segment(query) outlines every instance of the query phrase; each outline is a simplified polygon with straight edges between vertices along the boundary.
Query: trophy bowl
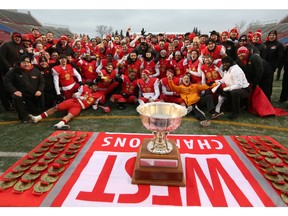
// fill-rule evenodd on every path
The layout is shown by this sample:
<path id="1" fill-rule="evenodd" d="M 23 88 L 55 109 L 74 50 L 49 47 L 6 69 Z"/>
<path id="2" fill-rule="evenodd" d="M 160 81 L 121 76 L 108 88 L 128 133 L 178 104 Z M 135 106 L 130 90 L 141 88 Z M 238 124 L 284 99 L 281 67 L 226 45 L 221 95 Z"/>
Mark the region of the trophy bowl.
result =
<path id="1" fill-rule="evenodd" d="M 137 106 L 137 112 L 140 114 L 142 123 L 144 127 L 152 132 L 154 136 L 152 140 L 151 139 L 147 145 L 148 151 L 155 154 L 166 154 L 170 153 L 173 149 L 173 145 L 169 141 L 167 138 L 168 133 L 175 130 L 181 125 L 182 117 L 186 115 L 187 111 L 186 107 L 174 103 L 160 102 L 152 102 Z"/>

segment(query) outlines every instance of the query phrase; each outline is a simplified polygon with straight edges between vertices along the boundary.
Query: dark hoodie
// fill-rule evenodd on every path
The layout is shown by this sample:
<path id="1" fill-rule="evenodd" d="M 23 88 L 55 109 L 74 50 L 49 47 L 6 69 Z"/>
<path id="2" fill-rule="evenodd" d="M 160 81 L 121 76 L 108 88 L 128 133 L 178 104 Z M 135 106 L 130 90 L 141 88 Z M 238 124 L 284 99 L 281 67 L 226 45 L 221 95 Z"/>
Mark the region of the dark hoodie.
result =
<path id="1" fill-rule="evenodd" d="M 273 41 L 269 41 L 268 38 L 266 42 L 264 42 L 265 48 L 265 60 L 269 62 L 272 67 L 274 71 L 280 66 L 282 62 L 281 62 L 284 55 L 284 47 L 282 43 L 278 41 L 277 36 L 277 31 L 275 30 L 273 30 L 269 32 L 268 36 L 272 33 L 276 35 L 276 39 Z"/>
<path id="2" fill-rule="evenodd" d="M 137 53 L 137 56 L 142 55 L 143 59 L 144 58 L 146 53 L 148 50 L 152 50 L 151 52 L 155 62 L 156 64 L 159 60 L 159 54 L 158 52 L 154 50 L 152 46 L 146 42 L 141 42 L 133 51 Z M 145 49 L 141 49 L 141 45 L 143 48 Z"/>
<path id="3" fill-rule="evenodd" d="M 9 68 L 16 66 L 20 59 L 20 56 L 27 52 L 25 48 L 21 43 L 19 44 L 18 45 L 15 41 L 15 35 L 20 35 L 21 37 L 21 34 L 17 32 L 13 32 L 11 36 L 11 41 L 3 43 L 0 47 L 0 72 L 4 75 L 8 72 Z"/>

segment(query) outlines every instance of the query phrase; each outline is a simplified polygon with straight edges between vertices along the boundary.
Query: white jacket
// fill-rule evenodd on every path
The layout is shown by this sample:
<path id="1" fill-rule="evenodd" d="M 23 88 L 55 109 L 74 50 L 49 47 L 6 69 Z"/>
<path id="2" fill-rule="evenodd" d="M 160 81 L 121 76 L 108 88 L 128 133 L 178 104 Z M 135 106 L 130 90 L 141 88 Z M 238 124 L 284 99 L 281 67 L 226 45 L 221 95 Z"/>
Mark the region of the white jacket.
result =
<path id="1" fill-rule="evenodd" d="M 224 75 L 222 79 L 220 81 L 221 83 L 225 83 L 228 88 L 229 86 L 229 91 L 235 90 L 238 89 L 246 88 L 250 85 L 249 84 L 243 71 L 237 64 L 235 64 L 228 69 L 228 71 L 224 71 Z"/>

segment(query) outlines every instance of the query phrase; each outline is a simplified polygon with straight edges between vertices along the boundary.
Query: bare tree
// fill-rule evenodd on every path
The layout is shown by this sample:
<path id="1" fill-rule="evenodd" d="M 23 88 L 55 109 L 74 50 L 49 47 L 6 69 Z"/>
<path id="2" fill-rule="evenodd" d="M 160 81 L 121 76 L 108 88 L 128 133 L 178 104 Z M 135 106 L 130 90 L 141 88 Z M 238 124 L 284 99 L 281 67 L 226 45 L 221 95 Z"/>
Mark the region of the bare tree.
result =
<path id="1" fill-rule="evenodd" d="M 113 30 L 114 29 L 110 26 L 102 25 L 97 25 L 96 28 L 96 30 L 95 30 L 98 34 L 100 37 L 101 38 L 103 38 L 104 35 L 111 34 Z"/>
<path id="2" fill-rule="evenodd" d="M 236 23 L 235 25 L 239 31 L 240 35 L 242 31 L 243 33 L 244 29 L 244 28 L 247 22 L 245 20 L 241 20 L 240 23 Z"/>

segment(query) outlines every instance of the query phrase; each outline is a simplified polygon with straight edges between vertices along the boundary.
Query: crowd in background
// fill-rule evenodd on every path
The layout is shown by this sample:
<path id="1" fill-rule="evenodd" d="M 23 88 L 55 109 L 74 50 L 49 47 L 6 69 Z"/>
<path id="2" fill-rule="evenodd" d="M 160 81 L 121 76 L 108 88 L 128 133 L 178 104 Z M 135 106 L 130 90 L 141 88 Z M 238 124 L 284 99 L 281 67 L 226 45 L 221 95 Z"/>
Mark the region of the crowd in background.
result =
<path id="1" fill-rule="evenodd" d="M 161 33 L 157 34 L 147 33 L 142 29 L 141 34 L 137 35 L 128 29 L 125 36 L 121 35 L 107 35 L 102 38 L 98 37 L 89 39 L 86 34 L 80 38 L 76 33 L 72 36 L 64 35 L 56 39 L 52 33 L 41 34 L 37 28 L 32 28 L 31 33 L 23 34 L 14 31 L 11 35 L 11 41 L 3 43 L 0 47 L 0 95 L 2 105 L 6 111 L 16 111 L 20 120 L 24 123 L 31 121 L 35 123 L 58 111 L 67 110 L 68 114 L 54 127 L 58 129 L 70 129 L 68 122 L 83 110 L 91 107 L 95 110 L 101 108 L 104 112 L 109 113 L 111 109 L 116 108 L 123 110 L 127 106 L 159 101 L 175 103 L 187 107 L 188 114 L 192 113 L 199 121 L 202 126 L 209 126 L 210 122 L 206 110 L 209 114 L 211 119 L 215 119 L 229 112 L 228 119 L 238 118 L 243 109 L 249 105 L 249 95 L 259 86 L 270 102 L 273 88 L 274 73 L 277 73 L 276 80 L 280 78 L 281 72 L 284 71 L 279 102 L 284 104 L 288 99 L 288 48 L 277 40 L 277 30 L 272 30 L 265 39 L 260 30 L 243 35 L 239 35 L 237 28 L 233 28 L 229 31 L 218 32 L 214 30 L 207 34 L 196 35 L 192 32 L 174 35 Z"/>

